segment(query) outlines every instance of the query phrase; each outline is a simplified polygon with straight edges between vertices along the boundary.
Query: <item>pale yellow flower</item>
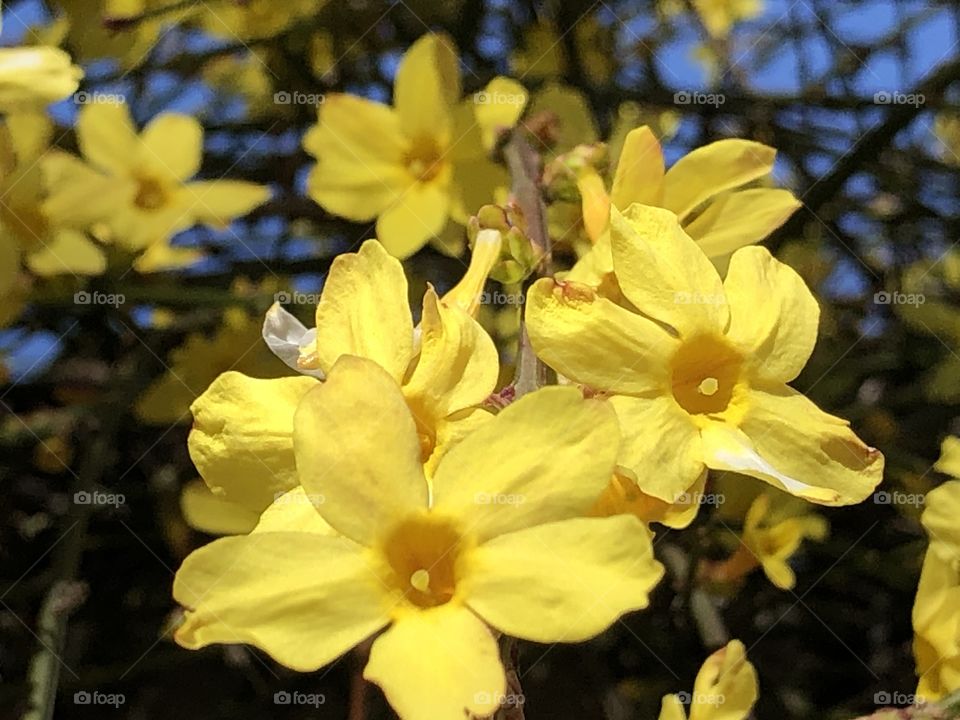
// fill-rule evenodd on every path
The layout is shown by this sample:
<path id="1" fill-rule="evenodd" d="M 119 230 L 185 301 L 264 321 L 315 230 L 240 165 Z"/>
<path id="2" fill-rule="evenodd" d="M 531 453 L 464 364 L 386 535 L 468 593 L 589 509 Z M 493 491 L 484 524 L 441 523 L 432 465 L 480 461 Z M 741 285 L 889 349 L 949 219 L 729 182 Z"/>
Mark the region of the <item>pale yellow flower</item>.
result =
<path id="1" fill-rule="evenodd" d="M 695 679 L 693 692 L 669 695 L 663 697 L 659 720 L 688 720 L 684 707 L 684 700 L 689 700 L 690 707 L 689 720 L 743 720 L 747 719 L 758 696 L 758 683 L 755 668 L 746 658 L 746 649 L 740 640 L 732 640 L 724 647 L 712 654 L 705 662 Z"/>
<path id="2" fill-rule="evenodd" d="M 537 642 L 583 641 L 603 631 L 626 612 L 644 607 L 664 568 L 653 558 L 649 531 L 634 517 L 584 518 L 584 514 L 611 474 L 619 440 L 615 417 L 604 403 L 587 400 L 574 388 L 546 387 L 512 404 L 444 455 L 431 482 L 423 473 L 418 427 L 398 382 L 388 371 L 368 359 L 340 357 L 322 384 L 316 384 L 301 401 L 293 423 L 295 464 L 302 491 L 281 496 L 250 535 L 220 539 L 188 556 L 175 578 L 174 597 L 189 609 L 174 639 L 191 649 L 218 643 L 250 643 L 294 670 L 309 671 L 321 668 L 377 632 L 363 676 L 382 687 L 388 701 L 403 720 L 461 720 L 468 714 L 485 717 L 495 712 L 508 687 L 492 630 Z"/>

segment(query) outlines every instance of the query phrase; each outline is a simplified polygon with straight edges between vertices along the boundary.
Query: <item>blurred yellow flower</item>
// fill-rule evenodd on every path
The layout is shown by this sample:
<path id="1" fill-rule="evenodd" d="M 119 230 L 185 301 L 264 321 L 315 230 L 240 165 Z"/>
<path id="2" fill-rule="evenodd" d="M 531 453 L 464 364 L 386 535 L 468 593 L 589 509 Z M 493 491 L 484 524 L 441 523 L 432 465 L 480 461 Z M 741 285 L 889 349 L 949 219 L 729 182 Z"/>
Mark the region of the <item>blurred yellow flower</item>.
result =
<path id="1" fill-rule="evenodd" d="M 83 72 L 78 66 L 73 65 L 69 55 L 58 48 L 40 47 L 0 48 L 0 111 L 5 112 L 34 109 L 64 98 L 72 94 L 77 88 Z"/>
<path id="2" fill-rule="evenodd" d="M 563 40 L 553 22 L 547 19 L 540 19 L 525 31 L 522 46 L 511 54 L 510 61 L 512 72 L 522 79 L 528 77 L 535 79 L 556 79 L 566 74 L 568 66 Z M 572 28 L 573 40 L 578 52 L 579 61 L 588 80 L 594 85 L 603 85 L 609 81 L 615 68 L 614 57 L 610 50 L 616 37 L 610 28 L 606 28 L 598 22 L 596 14 L 580 18 Z"/>
<path id="3" fill-rule="evenodd" d="M 283 376 L 285 368 L 262 343 L 260 332 L 260 321 L 241 308 L 231 307 L 224 312 L 222 324 L 212 336 L 199 332 L 190 335 L 182 345 L 172 351 L 169 356 L 170 367 L 144 392 L 135 405 L 137 416 L 145 422 L 156 424 L 168 424 L 188 421 L 190 406 L 221 374 L 230 370 L 247 373 L 255 377 L 267 378 Z"/>
<path id="4" fill-rule="evenodd" d="M 130 251 L 139 253 L 165 247 L 172 235 L 199 223 L 222 227 L 266 201 L 271 196 L 268 187 L 248 182 L 228 180 L 189 180 L 199 172 L 202 158 L 203 129 L 194 117 L 166 112 L 157 116 L 138 134 L 126 105 L 120 102 L 93 102 L 80 108 L 77 124 L 77 140 L 86 163 L 66 153 L 51 153 L 43 160 L 51 185 L 51 194 L 44 206 L 47 212 L 75 226 L 88 227 L 101 222 L 109 228 L 109 240 Z"/>
<path id="5" fill-rule="evenodd" d="M 377 237 L 392 255 L 405 258 L 442 233 L 449 219 L 464 225 L 472 211 L 494 200 L 495 188 L 509 184 L 505 170 L 486 157 L 497 126 L 510 127 L 523 111 L 527 95 L 517 83 L 499 77 L 486 90 L 458 104 L 461 92 L 457 54 L 446 36 L 424 35 L 404 55 L 395 78 L 393 107 L 351 95 L 327 95 L 319 110 L 319 122 L 304 135 L 304 148 L 319 161 L 307 180 L 310 197 L 331 212 L 361 223 L 377 218 Z"/>
<path id="6" fill-rule="evenodd" d="M 211 4 L 197 3 L 197 19 L 201 27 L 211 35 L 229 40 L 246 40 L 271 37 L 280 33 L 295 23 L 313 17 L 327 4 L 327 0 L 288 0 L 283 3 L 278 3 L 274 0 L 244 0 L 244 2 L 230 2 Z"/>
<path id="7" fill-rule="evenodd" d="M 278 494 L 297 485 L 292 439 L 294 414 L 301 399 L 325 377 L 340 358 L 347 355 L 366 358 L 377 363 L 399 383 L 416 422 L 423 461 L 429 475 L 446 450 L 492 416 L 479 406 L 493 391 L 498 374 L 498 356 L 492 341 L 466 310 L 481 291 L 490 255 L 481 247 L 461 284 L 441 300 L 431 286 L 424 295 L 421 325 L 415 330 L 409 305 L 407 281 L 400 262 L 386 253 L 377 241 L 366 241 L 357 253 L 338 255 L 331 268 L 316 309 L 316 329 L 308 330 L 277 304 L 269 312 L 262 332 L 269 347 L 292 368 L 311 375 L 264 380 L 254 379 L 237 372 L 223 373 L 193 405 L 194 425 L 188 440 L 190 454 L 201 475 L 215 495 L 260 513 Z"/>
<path id="8" fill-rule="evenodd" d="M 644 125 L 627 133 L 608 195 L 599 184 L 590 192 L 583 192 L 583 218 L 596 218 L 587 228 L 594 246 L 577 264 L 568 276 L 572 280 L 600 286 L 613 271 L 609 231 L 609 211 L 612 206 L 623 212 L 633 203 L 665 208 L 677 215 L 686 233 L 693 238 L 707 255 L 721 264 L 738 248 L 761 241 L 790 217 L 801 204 L 789 190 L 765 187 L 744 187 L 771 175 L 777 150 L 761 143 L 738 139 L 720 140 L 690 152 L 666 171 L 662 148 L 652 130 Z M 588 175 L 584 183 L 593 181 Z"/>
<path id="9" fill-rule="evenodd" d="M 491 716 L 508 688 L 496 640 L 488 624 L 497 631 L 536 642 L 582 641 L 603 631 L 622 614 L 643 607 L 664 569 L 653 557 L 649 532 L 635 517 L 582 518 L 611 475 L 619 439 L 614 414 L 603 403 L 586 400 L 573 388 L 546 388 L 518 400 L 451 450 L 441 461 L 431 483 L 424 477 L 418 428 L 395 377 L 373 361 L 344 356 L 300 403 L 293 425 L 296 465 L 303 492 L 296 523 L 274 521 L 271 507 L 251 535 L 220 539 L 188 556 L 176 576 L 173 596 L 189 609 L 174 638 L 184 647 L 197 648 L 216 643 L 250 642 L 293 670 L 314 671 L 386 627 L 373 643 L 364 676 L 381 687 L 391 705 L 404 720 L 461 720 L 466 715 Z"/>
<path id="10" fill-rule="evenodd" d="M 0 179 L 0 245 L 4 246 L 11 262 L 4 270 L 18 268 L 22 259 L 33 273 L 44 276 L 63 274 L 94 275 L 102 273 L 106 266 L 106 260 L 100 248 L 79 229 L 68 227 L 44 208 L 45 186 L 40 160 L 48 150 L 53 130 L 51 121 L 41 113 L 18 113 L 7 115 L 0 129 L 0 155 L 4 165 Z"/>
<path id="11" fill-rule="evenodd" d="M 781 493 L 764 492 L 757 496 L 751 504 L 744 519 L 741 542 L 731 557 L 721 563 L 711 563 L 704 566 L 704 577 L 715 582 L 736 582 L 759 566 L 776 587 L 786 590 L 792 589 L 797 581 L 788 560 L 799 550 L 804 539 L 824 540 L 830 530 L 825 517 L 805 511 L 804 505 Z"/>
<path id="12" fill-rule="evenodd" d="M 762 14 L 764 9 L 764 0 L 691 0 L 692 6 L 710 36 L 716 39 L 726 39 L 735 25 L 739 22 L 755 18 Z M 686 0 L 661 0 L 661 8 L 667 15 L 675 15 L 686 11 L 687 7 Z"/>
<path id="13" fill-rule="evenodd" d="M 800 276 L 760 247 L 745 247 L 734 253 L 725 282 L 699 246 L 681 229 L 677 216 L 667 210 L 635 204 L 623 214 L 613 207 L 610 237 L 616 280 L 630 308 L 614 303 L 586 284 L 545 278 L 532 285 L 527 301 L 527 327 L 534 350 L 546 363 L 571 380 L 610 395 L 624 431 L 624 445 L 619 463 L 635 473 L 644 492 L 671 504 L 699 480 L 708 467 L 754 476 L 799 497 L 827 505 L 845 505 L 862 501 L 882 479 L 883 455 L 865 444 L 850 430 L 847 422 L 822 412 L 808 398 L 787 386 L 803 369 L 817 339 L 819 306 Z"/>
<path id="14" fill-rule="evenodd" d="M 758 683 L 755 668 L 746 658 L 746 649 L 740 640 L 732 640 L 724 647 L 712 654 L 705 662 L 695 679 L 693 692 L 667 695 L 663 698 L 659 720 L 688 720 L 684 707 L 686 700 L 690 703 L 689 720 L 745 720 L 749 717 L 752 708 L 758 697 Z"/>
<path id="15" fill-rule="evenodd" d="M 914 651 L 919 679 L 916 694 L 925 701 L 933 701 L 960 687 L 960 533 L 957 522 L 960 511 L 960 481 L 951 480 L 926 494 L 926 506 L 921 519 L 930 541 L 924 560 L 913 611 Z M 942 469 L 953 474 L 956 457 L 947 460 L 948 465 Z M 957 438 L 950 438 L 950 454 L 956 453 Z"/>

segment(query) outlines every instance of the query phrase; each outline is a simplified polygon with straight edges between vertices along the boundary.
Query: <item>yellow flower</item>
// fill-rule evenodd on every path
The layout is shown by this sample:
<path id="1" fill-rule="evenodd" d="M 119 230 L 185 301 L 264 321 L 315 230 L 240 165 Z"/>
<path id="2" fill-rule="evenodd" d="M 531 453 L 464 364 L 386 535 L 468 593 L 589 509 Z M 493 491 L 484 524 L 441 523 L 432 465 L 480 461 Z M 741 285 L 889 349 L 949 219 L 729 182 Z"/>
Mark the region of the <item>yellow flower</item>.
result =
<path id="1" fill-rule="evenodd" d="M 422 458 L 429 473 L 449 447 L 492 416 L 479 406 L 493 391 L 498 375 L 498 356 L 492 341 L 461 305 L 461 298 L 475 298 L 485 279 L 483 268 L 489 260 L 487 251 L 478 252 L 464 282 L 442 301 L 431 287 L 424 295 L 421 324 L 415 331 L 408 301 L 407 283 L 401 263 L 387 253 L 377 241 L 366 241 L 358 252 L 335 258 L 316 309 L 316 329 L 308 330 L 277 304 L 268 314 L 262 333 L 269 347 L 292 368 L 309 375 L 261 381 L 233 371 L 222 374 L 193 405 L 194 424 L 188 443 L 191 456 L 204 480 L 216 495 L 259 513 L 280 493 L 297 487 L 293 450 L 293 418 L 300 400 L 323 379 L 342 356 L 351 355 L 373 360 L 402 385 L 404 397 L 416 420 Z"/>
<path id="2" fill-rule="evenodd" d="M 494 134 L 489 123 L 510 127 L 520 115 L 527 98 L 520 85 L 498 78 L 487 90 L 459 104 L 461 90 L 456 52 L 445 36 L 427 35 L 419 39 L 402 58 L 395 80 L 393 107 L 350 95 L 328 95 L 319 109 L 319 123 L 304 136 L 304 148 L 319 161 L 307 180 L 310 196 L 330 212 L 361 223 L 377 218 L 377 236 L 391 254 L 402 258 L 411 255 L 442 232 L 449 218 L 463 225 L 475 209 L 494 200 L 495 188 L 508 184 L 505 171 L 487 158 L 488 143 Z"/>
<path id="3" fill-rule="evenodd" d="M 0 111 L 22 110 L 42 106 L 67 97 L 77 89 L 79 81 L 83 76 L 83 71 L 72 63 L 69 55 L 60 49 L 51 47 L 24 47 L 20 48 L 0 48 Z"/>
<path id="4" fill-rule="evenodd" d="M 687 720 L 682 695 L 687 695 L 691 705 L 689 720 L 746 720 L 758 696 L 757 674 L 753 666 L 746 658 L 746 651 L 742 642 L 738 640 L 732 640 L 724 647 L 712 654 L 703 665 L 695 680 L 693 693 L 685 693 L 678 695 L 668 695 L 663 698 L 659 720 Z"/>
<path id="5" fill-rule="evenodd" d="M 624 213 L 633 202 L 664 208 L 676 214 L 685 230 L 709 257 L 721 262 L 736 249 L 762 240 L 785 221 L 801 204 L 789 190 L 774 188 L 744 186 L 771 175 L 777 150 L 761 143 L 738 139 L 721 140 L 691 151 L 666 171 L 661 145 L 650 128 L 643 126 L 628 133 L 618 160 L 609 196 L 598 192 L 584 193 L 584 217 L 600 215 L 604 218 L 586 226 L 596 228 L 590 235 L 595 245 L 577 264 L 567 277 L 573 280 L 599 285 L 613 270 L 607 218 L 610 205 Z"/>
<path id="6" fill-rule="evenodd" d="M 637 474 L 644 492 L 672 503 L 710 468 L 747 474 L 819 504 L 842 505 L 860 502 L 880 482 L 884 462 L 880 452 L 865 445 L 843 420 L 827 414 L 786 384 L 800 373 L 811 353 L 817 337 L 819 306 L 801 278 L 759 246 L 745 247 L 734 253 L 724 282 L 703 251 L 681 228 L 676 215 L 666 210 L 634 204 L 624 214 L 612 209 L 611 243 L 616 280 L 630 307 L 615 304 L 588 285 L 545 278 L 533 285 L 527 299 L 527 327 L 535 351 L 549 365 L 572 380 L 610 395 L 626 435 L 620 463 Z"/>
<path id="7" fill-rule="evenodd" d="M 138 135 L 126 105 L 121 103 L 96 102 L 82 106 L 77 120 L 77 140 L 87 164 L 65 153 L 52 154 L 44 160 L 51 184 L 51 196 L 44 205 L 48 212 L 82 228 L 103 222 L 109 229 L 110 239 L 133 252 L 143 252 L 166 244 L 171 236 L 198 223 L 225 227 L 230 221 L 247 213 L 268 199 L 271 193 L 267 187 L 247 182 L 227 180 L 189 181 L 199 171 L 201 163 L 203 131 L 196 119 L 186 115 L 164 113 L 157 116 Z"/>
<path id="8" fill-rule="evenodd" d="M 188 421 L 190 405 L 223 373 L 230 370 L 267 378 L 283 376 L 284 367 L 262 344 L 259 321 L 242 309 L 234 307 L 226 309 L 221 326 L 212 337 L 202 332 L 191 334 L 182 345 L 171 352 L 169 357 L 170 367 L 140 396 L 135 408 L 137 415 L 145 422 L 155 424 L 168 424 Z"/>
<path id="9" fill-rule="evenodd" d="M 606 489 L 592 509 L 591 515 L 606 517 L 621 514 L 631 514 L 646 523 L 656 522 L 675 529 L 684 529 L 695 519 L 698 512 L 706 482 L 705 474 L 693 488 L 683 494 L 672 504 L 644 492 L 634 473 L 626 468 L 618 467 Z"/>
<path id="10" fill-rule="evenodd" d="M 930 542 L 924 560 L 913 611 L 914 651 L 919 679 L 917 695 L 928 701 L 935 700 L 960 687 L 960 532 L 957 525 L 957 518 L 960 511 L 960 481 L 952 480 L 926 494 L 926 506 L 921 521 L 929 536 Z M 951 445 L 956 443 L 956 438 L 950 438 Z"/>
<path id="11" fill-rule="evenodd" d="M 201 2 L 197 10 L 199 25 L 213 36 L 233 41 L 266 38 L 279 34 L 292 24 L 316 15 L 326 4 L 326 0 L 289 0 L 284 3 L 278 3 L 274 0 L 247 0 L 243 2 L 229 2 L 209 6 Z"/>
<path id="12" fill-rule="evenodd" d="M 648 531 L 630 515 L 604 519 L 581 517 L 610 478 L 619 439 L 614 414 L 602 403 L 585 399 L 573 388 L 547 388 L 522 398 L 461 442 L 442 459 L 430 484 L 423 473 L 417 426 L 398 383 L 384 368 L 361 358 L 343 357 L 300 403 L 294 423 L 294 451 L 305 502 L 270 507 L 251 535 L 220 539 L 190 555 L 176 575 L 174 597 L 189 609 L 174 638 L 186 648 L 241 642 L 257 645 L 285 666 L 301 671 L 315 671 L 386 627 L 373 643 L 363 676 L 379 685 L 398 714 L 406 720 L 462 720 L 466 715 L 491 716 L 507 688 L 495 637 L 490 629 L 535 642 L 582 641 L 603 631 L 624 613 L 647 606 L 649 593 L 664 571 L 653 555 Z M 274 519 L 277 510 L 299 516 L 296 521 Z"/>
<path id="13" fill-rule="evenodd" d="M 0 177 L 0 241 L 12 259 L 11 269 L 18 267 L 22 258 L 33 273 L 44 276 L 62 274 L 95 275 L 104 272 L 106 261 L 101 249 L 80 230 L 66 226 L 44 209 L 45 190 L 40 160 L 48 150 L 53 128 L 49 119 L 41 113 L 18 113 L 8 115 L 0 131 L 0 154 L 7 163 Z"/>
<path id="14" fill-rule="evenodd" d="M 724 39 L 728 37 L 735 24 L 741 21 L 752 19 L 762 14 L 764 7 L 763 0 L 692 0 L 692 5 L 708 33 L 714 39 Z M 674 15 L 683 12 L 687 6 L 683 0 L 662 0 L 661 5 L 663 11 L 669 15 Z"/>
<path id="15" fill-rule="evenodd" d="M 796 579 L 794 573 L 788 561 L 799 549 L 805 538 L 821 541 L 826 538 L 829 528 L 827 521 L 821 516 L 803 511 L 802 507 L 790 502 L 793 498 L 780 494 L 774 495 L 765 492 L 757 496 L 750 506 L 744 519 L 741 543 L 731 557 L 721 563 L 705 565 L 704 572 L 706 578 L 718 582 L 735 582 L 759 566 L 768 578 L 776 587 L 786 590 L 794 588 Z"/>

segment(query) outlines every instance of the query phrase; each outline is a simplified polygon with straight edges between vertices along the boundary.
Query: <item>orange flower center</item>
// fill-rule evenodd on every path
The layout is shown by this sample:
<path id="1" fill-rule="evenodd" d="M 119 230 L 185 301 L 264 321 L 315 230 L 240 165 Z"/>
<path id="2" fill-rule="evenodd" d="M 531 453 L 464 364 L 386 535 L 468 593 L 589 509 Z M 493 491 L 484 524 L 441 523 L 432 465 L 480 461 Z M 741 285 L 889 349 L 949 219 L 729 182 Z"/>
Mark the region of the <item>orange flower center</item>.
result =
<path id="1" fill-rule="evenodd" d="M 404 158 L 404 163 L 411 175 L 422 182 L 428 182 L 436 177 L 441 171 L 443 167 L 443 162 L 441 150 L 434 139 L 430 137 L 419 137 L 413 141 Z"/>
<path id="2" fill-rule="evenodd" d="M 723 412 L 729 405 L 741 376 L 742 358 L 723 338 L 705 335 L 693 338 L 680 346 L 672 361 L 672 391 L 677 403 L 690 414 L 714 414 Z"/>
<path id="3" fill-rule="evenodd" d="M 405 519 L 386 534 L 382 548 L 390 571 L 389 583 L 412 604 L 421 608 L 435 607 L 449 602 L 455 595 L 458 577 L 458 563 L 462 556 L 465 543 L 462 534 L 451 521 L 426 514 Z"/>
<path id="4" fill-rule="evenodd" d="M 134 201 L 135 205 L 142 209 L 150 211 L 161 209 L 166 204 L 168 197 L 166 190 L 161 182 L 153 178 L 143 177 L 138 180 L 138 189 Z"/>

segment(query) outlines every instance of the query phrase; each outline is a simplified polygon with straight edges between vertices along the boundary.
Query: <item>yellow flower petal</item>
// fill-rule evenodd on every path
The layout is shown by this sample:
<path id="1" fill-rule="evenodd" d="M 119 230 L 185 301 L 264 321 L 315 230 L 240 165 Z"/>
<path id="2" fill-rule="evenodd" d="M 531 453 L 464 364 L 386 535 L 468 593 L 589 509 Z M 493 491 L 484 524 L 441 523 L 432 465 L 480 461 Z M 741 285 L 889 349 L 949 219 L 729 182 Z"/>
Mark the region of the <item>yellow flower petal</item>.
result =
<path id="1" fill-rule="evenodd" d="M 320 369 L 327 373 L 342 355 L 353 355 L 369 359 L 380 365 L 399 382 L 403 381 L 413 353 L 413 326 L 408 301 L 407 281 L 401 264 L 387 253 L 377 241 L 365 241 L 357 253 L 339 255 L 332 264 L 316 312 L 316 353 Z"/>
<path id="2" fill-rule="evenodd" d="M 318 165 L 311 171 L 308 181 L 308 192 L 313 199 L 329 211 L 355 221 L 369 221 L 393 203 L 412 180 L 404 165 L 404 159 L 409 142 L 402 133 L 398 116 L 389 106 L 347 94 L 329 94 L 320 108 L 318 124 L 306 133 L 303 143 L 306 151 L 318 159 Z"/>
<path id="3" fill-rule="evenodd" d="M 930 548 L 946 560 L 960 559 L 960 528 L 957 523 L 957 519 L 960 515 L 960 481 L 950 481 L 928 492 L 925 498 L 925 507 L 921 519 L 922 523 L 930 538 Z"/>
<path id="4" fill-rule="evenodd" d="M 317 533 L 330 536 L 339 536 L 338 532 L 323 519 L 318 509 L 325 501 L 324 497 L 308 494 L 303 487 L 298 486 L 288 492 L 278 495 L 274 502 L 261 514 L 255 528 L 256 532 L 302 532 Z"/>
<path id="5" fill-rule="evenodd" d="M 937 471 L 951 476 L 956 479 L 960 479 L 960 437 L 952 436 L 946 436 L 941 445 L 941 454 L 934 467 Z"/>
<path id="6" fill-rule="evenodd" d="M 671 694 L 663 697 L 659 716 L 657 720 L 687 720 L 684 706 L 680 699 L 677 695 Z"/>
<path id="7" fill-rule="evenodd" d="M 167 240 L 150 244 L 137 258 L 132 265 L 138 273 L 147 273 L 158 272 L 185 267 L 190 265 L 204 257 L 203 251 L 193 248 L 171 246 Z"/>
<path id="8" fill-rule="evenodd" d="M 739 187 L 772 172 L 776 152 L 774 148 L 757 142 L 739 139 L 724 139 L 693 150 L 675 163 L 665 175 L 664 184 L 663 206 L 677 214 L 682 219 L 707 200 L 724 191 Z"/>
<path id="9" fill-rule="evenodd" d="M 56 232 L 47 238 L 46 244 L 39 250 L 27 255 L 26 262 L 31 271 L 40 276 L 50 276 L 68 273 L 79 275 L 100 275 L 106 268 L 106 259 L 101 249 L 80 231 L 64 229 Z"/>
<path id="10" fill-rule="evenodd" d="M 546 387 L 521 398 L 451 449 L 441 461 L 434 478 L 434 506 L 437 510 L 467 518 L 478 538 L 488 538 L 530 526 L 585 514 L 604 489 L 612 473 L 619 441 L 619 434 L 613 410 L 605 403 L 583 399 L 579 391 L 569 387 Z"/>
<path id="11" fill-rule="evenodd" d="M 377 238 L 390 253 L 399 258 L 409 257 L 421 248 L 432 238 L 440 234 L 449 218 L 450 196 L 447 190 L 438 180 L 428 182 L 417 182 L 406 188 L 397 198 L 395 202 L 381 213 L 376 226 Z"/>
<path id="12" fill-rule="evenodd" d="M 83 106 L 79 111 L 76 125 L 77 139 L 82 154 L 91 164 L 104 171 L 123 175 L 131 168 L 141 152 L 140 142 L 127 105 L 120 103 L 91 103 Z"/>
<path id="13" fill-rule="evenodd" d="M 696 219 L 684 228 L 710 258 L 725 256 L 741 247 L 761 241 L 787 220 L 802 204 L 790 191 L 782 189 L 756 188 L 726 193 L 714 199 Z"/>
<path id="14" fill-rule="evenodd" d="M 344 355 L 328 373 L 326 381 L 318 385 L 301 400 L 294 419 L 294 446 L 299 479 L 307 494 L 325 498 L 319 510 L 329 524 L 348 537 L 369 545 L 394 517 L 427 507 L 427 485 L 420 462 L 421 450 L 414 422 L 397 382 L 381 367 L 370 360 Z"/>
<path id="15" fill-rule="evenodd" d="M 59 48 L 49 47 L 0 48 L 0 108 L 7 111 L 25 106 L 46 104 L 62 99 L 74 92 L 84 74 L 78 66 L 73 65 L 69 55 Z"/>
<path id="16" fill-rule="evenodd" d="M 725 293 L 730 309 L 730 325 L 726 335 L 752 364 L 756 373 L 762 378 L 786 383 L 794 379 L 801 371 L 812 353 L 817 338 L 820 310 L 816 300 L 800 276 L 789 266 L 776 260 L 765 248 L 755 246 L 739 249 L 732 257 L 724 284 Z"/>
<path id="17" fill-rule="evenodd" d="M 364 549 L 346 539 L 308 532 L 255 532 L 250 535 L 220 539 L 190 554 L 177 573 L 173 589 L 175 600 L 190 609 L 174 636 L 177 643 L 192 650 L 216 643 L 248 643 L 261 649 L 285 666 L 306 673 L 329 663 L 388 623 L 389 599 L 378 575 L 370 569 Z"/>
<path id="18" fill-rule="evenodd" d="M 661 205 L 663 192 L 664 162 L 661 145 L 649 127 L 645 126 L 630 131 L 626 136 L 621 154 L 617 163 L 611 195 L 612 204 L 622 211 L 634 203 L 657 206 Z"/>
<path id="19" fill-rule="evenodd" d="M 497 644 L 489 629 L 467 609 L 455 604 L 448 604 L 427 610 L 412 612 L 403 616 L 374 642 L 364 674 L 366 679 L 380 686 L 393 709 L 405 720 L 463 720 L 468 716 L 485 717 L 493 715 L 506 691 L 506 679 Z"/>
<path id="20" fill-rule="evenodd" d="M 438 421 L 435 427 L 436 438 L 434 450 L 424 464 L 424 470 L 428 477 L 433 477 L 437 466 L 447 451 L 494 417 L 492 413 L 480 407 L 465 410 L 446 417 Z"/>
<path id="21" fill-rule="evenodd" d="M 203 129 L 197 119 L 191 116 L 174 113 L 162 113 L 150 121 L 143 130 L 141 161 L 163 175 L 174 181 L 184 181 L 196 175 L 200 168 L 202 160 Z"/>
<path id="22" fill-rule="evenodd" d="M 259 519 L 259 513 L 217 496 L 199 479 L 189 483 L 184 487 L 180 497 L 180 508 L 186 522 L 193 528 L 210 534 L 223 535 L 243 535 L 253 530 Z"/>
<path id="23" fill-rule="evenodd" d="M 711 655 L 703 665 L 695 680 L 693 698 L 689 720 L 746 720 L 758 696 L 757 674 L 753 666 L 746 658 L 746 649 L 740 640 L 731 640 L 727 645 Z"/>
<path id="24" fill-rule="evenodd" d="M 597 389 L 631 393 L 642 393 L 657 390 L 667 382 L 668 362 L 677 345 L 676 339 L 655 323 L 612 302 L 585 285 L 545 278 L 536 282 L 527 294 L 526 325 L 533 348 L 541 359 L 564 376 Z"/>
<path id="25" fill-rule="evenodd" d="M 415 415 L 423 415 L 433 427 L 438 420 L 452 413 L 483 402 L 494 390 L 499 373 L 498 353 L 492 340 L 478 323 L 460 308 L 441 304 L 433 288 L 429 287 L 424 297 L 421 324 L 421 352 L 413 372 L 403 387 L 404 396 Z"/>
<path id="26" fill-rule="evenodd" d="M 267 186 L 241 181 L 225 180 L 192 182 L 186 186 L 187 196 L 194 205 L 191 212 L 198 222 L 224 227 L 237 218 L 245 215 L 271 198 L 271 191 Z"/>
<path id="27" fill-rule="evenodd" d="M 609 518 L 579 518 L 532 527 L 497 537 L 471 552 L 468 561 L 467 602 L 478 614 L 493 626 L 510 635 L 538 642 L 578 642 L 598 635 L 625 613 L 647 606 L 649 593 L 663 575 L 663 566 L 653 558 L 651 532 L 634 516 L 621 515 Z"/>
<path id="28" fill-rule="evenodd" d="M 39 160 L 43 176 L 51 194 L 43 201 L 42 210 L 52 224 L 83 228 L 110 217 L 136 190 L 136 185 L 125 178 L 107 177 L 75 156 L 51 149 Z"/>
<path id="29" fill-rule="evenodd" d="M 683 336 L 720 332 L 727 326 L 728 311 L 722 282 L 716 270 L 704 253 L 682 229 L 676 216 L 669 210 L 634 204 L 621 214 L 615 207 L 611 211 L 611 238 L 614 268 L 624 295 L 643 313 L 673 327 Z"/>
<path id="30" fill-rule="evenodd" d="M 253 379 L 237 372 L 228 372 L 219 376 L 191 407 L 195 421 L 188 439 L 190 456 L 207 485 L 219 496 L 259 513 L 273 501 L 277 494 L 295 487 L 298 482 L 293 450 L 293 423 L 296 407 L 305 394 L 318 383 L 315 379 L 302 376 L 268 380 Z"/>
<path id="31" fill-rule="evenodd" d="M 644 492 L 668 503 L 673 503 L 699 480 L 705 471 L 702 448 L 697 428 L 686 413 L 677 405 L 672 396 L 666 395 L 650 399 L 618 395 L 609 398 L 616 412 L 624 436 L 618 463 L 631 469 L 636 475 L 639 488 Z"/>
<path id="32" fill-rule="evenodd" d="M 447 35 L 430 33 L 421 37 L 407 50 L 398 68 L 394 86 L 394 106 L 399 116 L 402 130 L 407 137 L 414 139 L 423 137 L 438 138 L 441 146 L 449 142 L 452 119 L 452 107 L 460 98 L 460 76 L 457 52 Z"/>
<path id="33" fill-rule="evenodd" d="M 443 296 L 442 300 L 444 304 L 458 307 L 472 316 L 476 317 L 483 289 L 490 272 L 499 259 L 502 245 L 502 235 L 498 230 L 484 229 L 479 231 L 473 245 L 468 268 L 458 283 Z"/>
<path id="34" fill-rule="evenodd" d="M 526 105 L 527 95 L 525 88 L 516 80 L 498 75 L 486 85 L 483 91 L 474 95 L 472 99 L 476 121 L 480 128 L 484 147 L 488 150 L 492 149 L 500 132 L 511 129 L 518 121 Z"/>
<path id="35" fill-rule="evenodd" d="M 596 243 L 608 226 L 611 200 L 606 191 L 603 179 L 594 168 L 586 168 L 580 172 L 577 182 L 577 187 L 581 196 L 582 214 L 585 230 L 592 243 Z"/>
<path id="36" fill-rule="evenodd" d="M 847 422 L 823 412 L 801 394 L 785 386 L 768 390 L 751 389 L 745 404 L 746 412 L 739 429 L 712 422 L 701 431 L 707 465 L 714 469 L 738 472 L 758 478 L 799 497 L 824 505 L 848 505 L 860 502 L 870 494 L 882 479 L 884 460 L 881 452 L 867 446 L 851 431 Z"/>

